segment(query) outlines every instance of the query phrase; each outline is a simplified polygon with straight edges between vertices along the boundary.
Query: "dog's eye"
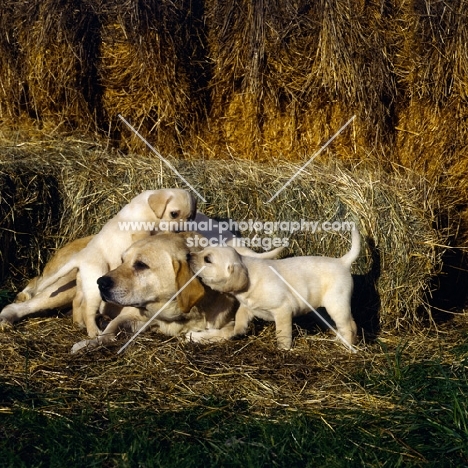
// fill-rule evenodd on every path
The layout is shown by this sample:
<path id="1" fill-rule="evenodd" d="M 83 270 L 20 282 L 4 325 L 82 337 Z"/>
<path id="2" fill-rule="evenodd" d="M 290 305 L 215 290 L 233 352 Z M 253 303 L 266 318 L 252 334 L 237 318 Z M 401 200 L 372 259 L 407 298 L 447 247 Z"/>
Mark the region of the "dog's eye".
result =
<path id="1" fill-rule="evenodd" d="M 144 270 L 149 268 L 149 266 L 145 263 L 141 261 L 136 261 L 133 265 L 134 269 L 139 271 Z"/>
<path id="2" fill-rule="evenodd" d="M 171 218 L 174 219 L 178 218 L 180 213 L 179 211 L 171 211 L 170 214 Z"/>
<path id="3" fill-rule="evenodd" d="M 204 258 L 204 262 L 210 264 L 211 264 L 211 260 L 209 256 L 205 256 Z"/>

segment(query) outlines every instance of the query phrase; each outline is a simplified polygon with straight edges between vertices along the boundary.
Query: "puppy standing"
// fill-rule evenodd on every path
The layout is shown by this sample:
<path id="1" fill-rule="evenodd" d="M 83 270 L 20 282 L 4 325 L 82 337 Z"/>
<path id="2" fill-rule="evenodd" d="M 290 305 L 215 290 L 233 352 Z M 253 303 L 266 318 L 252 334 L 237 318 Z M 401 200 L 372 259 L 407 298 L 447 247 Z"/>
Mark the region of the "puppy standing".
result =
<path id="1" fill-rule="evenodd" d="M 74 310 L 74 316 L 83 321 L 90 337 L 95 337 L 98 332 L 95 317 L 101 303 L 101 298 L 96 282 L 98 278 L 115 268 L 121 263 L 121 255 L 136 239 L 148 236 L 152 233 L 148 230 L 135 231 L 127 225 L 128 231 L 124 228 L 122 223 L 137 222 L 145 222 L 154 223 L 153 228 L 157 230 L 159 222 L 163 220 L 185 220 L 190 219 L 196 214 L 196 202 L 189 192 L 181 189 L 163 189 L 144 192 L 137 196 L 128 204 L 118 212 L 116 216 L 107 222 L 98 234 L 94 236 L 87 246 L 75 255 L 53 275 L 42 281 L 38 289 L 37 294 L 45 290 L 60 278 L 77 268 L 77 296 L 81 301 L 74 301 L 74 309 L 79 307 L 80 311 Z M 10 309 L 16 304 L 10 304 Z"/>
<path id="2" fill-rule="evenodd" d="M 310 312 L 309 305 L 315 308 L 323 306 L 334 321 L 339 334 L 350 347 L 356 340 L 357 328 L 351 314 L 351 298 L 353 282 L 350 270 L 351 265 L 358 257 L 360 250 L 360 236 L 357 230 L 352 230 L 352 245 L 350 251 L 341 258 L 335 258 L 311 256 L 295 257 L 278 260 L 264 260 L 242 256 L 230 247 L 209 247 L 198 253 L 192 254 L 190 262 L 193 272 L 205 267 L 200 274 L 202 281 L 214 290 L 233 294 L 241 304 L 235 319 L 234 335 L 245 334 L 250 320 L 255 317 L 275 322 L 278 346 L 282 349 L 290 349 L 292 342 L 292 317 Z M 191 333 L 192 340 L 198 341 L 215 337 L 216 331 Z"/>

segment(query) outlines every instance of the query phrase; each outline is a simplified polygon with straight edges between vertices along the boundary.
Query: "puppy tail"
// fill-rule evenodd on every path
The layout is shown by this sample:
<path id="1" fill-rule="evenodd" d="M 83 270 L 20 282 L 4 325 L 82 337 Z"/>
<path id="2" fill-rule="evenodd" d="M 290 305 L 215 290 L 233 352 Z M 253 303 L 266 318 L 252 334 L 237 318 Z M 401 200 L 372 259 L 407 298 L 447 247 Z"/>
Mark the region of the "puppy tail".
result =
<path id="1" fill-rule="evenodd" d="M 345 255 L 341 257 L 341 261 L 346 265 L 350 266 L 358 258 L 360 251 L 360 235 L 358 230 L 355 227 L 351 232 L 351 242 L 352 240 L 351 248 Z"/>

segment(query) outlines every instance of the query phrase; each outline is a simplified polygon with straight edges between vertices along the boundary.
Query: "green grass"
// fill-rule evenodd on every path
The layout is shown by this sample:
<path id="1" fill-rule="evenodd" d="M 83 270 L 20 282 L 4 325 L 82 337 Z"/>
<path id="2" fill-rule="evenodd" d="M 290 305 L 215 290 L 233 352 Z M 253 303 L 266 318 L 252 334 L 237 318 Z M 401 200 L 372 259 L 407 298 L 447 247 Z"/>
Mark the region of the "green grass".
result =
<path id="1" fill-rule="evenodd" d="M 348 377 L 366 390 L 369 396 L 387 400 L 387 410 L 372 411 L 362 405 L 341 409 L 326 408 L 304 411 L 281 409 L 262 414 L 243 401 L 229 402 L 212 395 L 205 395 L 201 405 L 174 411 L 159 411 L 157 401 L 149 401 L 145 410 L 131 406 L 132 392 L 122 396 L 122 401 L 102 401 L 90 408 L 88 401 L 80 401 L 80 395 L 44 393 L 28 385 L 0 385 L 2 406 L 0 436 L 0 465 L 8 467 L 186 467 L 271 467 L 420 466 L 455 467 L 468 466 L 468 383 L 466 373 L 468 361 L 467 346 L 462 343 L 453 348 L 454 364 L 441 363 L 436 359 L 414 362 L 405 354 L 406 344 L 398 345 L 396 351 L 385 350 L 386 346 L 380 343 L 386 354 L 386 365 L 365 367 Z"/>
<path id="2" fill-rule="evenodd" d="M 0 310 L 5 306 L 10 303 L 11 303 L 14 298 L 14 294 L 11 291 L 5 290 L 0 289 Z"/>

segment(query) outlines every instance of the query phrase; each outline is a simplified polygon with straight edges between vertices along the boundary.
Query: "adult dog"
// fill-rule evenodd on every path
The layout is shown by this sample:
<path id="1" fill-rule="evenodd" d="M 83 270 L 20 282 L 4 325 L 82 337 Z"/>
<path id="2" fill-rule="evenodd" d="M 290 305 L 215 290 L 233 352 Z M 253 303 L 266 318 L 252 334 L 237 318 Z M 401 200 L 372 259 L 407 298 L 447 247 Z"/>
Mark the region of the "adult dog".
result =
<path id="1" fill-rule="evenodd" d="M 37 285 L 35 298 L 25 302 L 11 304 L 3 309 L 0 317 L 3 321 L 12 322 L 37 310 L 52 308 L 50 299 L 60 292 L 57 286 L 76 269 L 76 291 L 73 302 L 74 319 L 77 323 L 85 326 L 90 337 L 95 337 L 99 332 L 96 322 L 96 314 L 101 304 L 101 298 L 96 283 L 97 279 L 120 264 L 122 254 L 135 240 L 149 236 L 152 230 L 157 230 L 161 221 L 181 221 L 193 219 L 196 212 L 196 202 L 189 192 L 181 189 L 163 189 L 142 192 L 126 205 L 110 220 L 103 227 L 100 232 L 91 239 L 86 246 L 70 257 L 54 274 L 43 278 Z M 54 292 L 50 293 L 50 288 L 55 288 Z"/>
<path id="2" fill-rule="evenodd" d="M 124 307 L 100 335 L 93 339 L 81 341 L 72 347 L 72 352 L 76 352 L 86 347 L 92 347 L 112 341 L 120 328 L 129 328 L 133 331 L 139 330 L 148 320 L 152 319 L 152 326 L 157 328 L 164 334 L 173 336 L 195 330 L 215 329 L 220 330 L 227 327 L 231 335 L 234 324 L 234 318 L 237 302 L 233 297 L 212 290 L 202 284 L 198 278 L 194 276 L 188 264 L 187 257 L 190 252 L 186 240 L 188 236 L 197 235 L 192 233 L 174 233 L 168 232 L 159 234 L 135 242 L 123 255 L 121 265 L 98 279 L 99 290 L 104 301 Z M 157 318 L 151 318 L 158 312 Z"/>
<path id="3" fill-rule="evenodd" d="M 191 255 L 190 264 L 194 272 L 204 268 L 200 273 L 201 280 L 211 288 L 220 292 L 233 294 L 240 303 L 235 320 L 234 335 L 245 334 L 250 320 L 255 317 L 275 322 L 278 347 L 282 349 L 290 349 L 292 344 L 292 317 L 310 312 L 311 308 L 324 307 L 335 323 L 339 335 L 350 347 L 356 340 L 357 327 L 351 314 L 351 298 L 353 282 L 350 270 L 351 265 L 358 257 L 360 250 L 360 236 L 358 230 L 352 230 L 352 248 L 341 258 L 310 256 L 295 257 L 278 260 L 263 260 L 242 256 L 231 247 L 209 247 Z M 191 339 L 196 340 L 215 338 L 216 331 L 191 333 Z"/>

